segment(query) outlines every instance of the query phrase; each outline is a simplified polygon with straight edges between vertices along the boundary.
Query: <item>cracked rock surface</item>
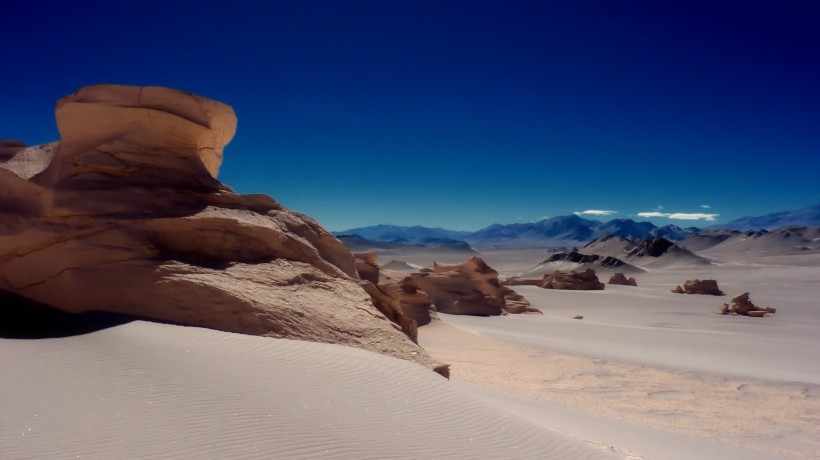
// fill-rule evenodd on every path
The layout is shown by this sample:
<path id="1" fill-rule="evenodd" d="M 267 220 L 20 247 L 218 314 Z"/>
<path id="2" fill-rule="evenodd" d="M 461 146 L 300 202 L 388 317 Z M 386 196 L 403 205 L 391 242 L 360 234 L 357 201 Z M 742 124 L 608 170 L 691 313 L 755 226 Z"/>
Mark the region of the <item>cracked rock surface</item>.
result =
<path id="1" fill-rule="evenodd" d="M 230 106 L 192 94 L 167 88 L 100 85 L 84 88 L 58 101 L 56 115 L 61 142 L 31 147 L 7 142 L 6 157 L 0 157 L 0 289 L 70 313 L 106 311 L 233 332 L 349 345 L 414 361 L 432 368 L 438 365 L 415 342 L 415 323 L 368 293 L 349 250 L 314 219 L 290 210 L 265 195 L 239 195 L 217 180 L 224 147 L 233 138 L 237 120 Z"/>

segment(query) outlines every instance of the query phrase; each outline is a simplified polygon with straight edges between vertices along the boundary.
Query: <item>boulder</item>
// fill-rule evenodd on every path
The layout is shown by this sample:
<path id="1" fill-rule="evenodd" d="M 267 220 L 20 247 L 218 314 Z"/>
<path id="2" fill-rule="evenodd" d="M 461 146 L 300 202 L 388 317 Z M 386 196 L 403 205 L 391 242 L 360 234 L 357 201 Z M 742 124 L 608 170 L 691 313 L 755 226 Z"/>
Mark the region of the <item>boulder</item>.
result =
<path id="1" fill-rule="evenodd" d="M 709 295 L 722 296 L 726 294 L 719 289 L 717 281 L 709 279 L 703 280 L 696 279 L 694 280 L 687 280 L 682 287 L 677 285 L 672 291 L 673 293 L 686 294 L 694 294 Z"/>
<path id="2" fill-rule="evenodd" d="M 732 298 L 731 302 L 732 302 L 731 306 L 724 303 L 717 313 L 727 315 L 739 315 L 755 317 L 762 317 L 769 313 L 773 314 L 776 313 L 776 309 L 772 307 L 761 307 L 757 306 L 751 301 L 749 292 L 745 292 Z"/>
<path id="3" fill-rule="evenodd" d="M 524 285 L 529 285 L 540 286 L 543 282 L 543 277 L 539 279 L 531 279 L 515 277 L 509 277 L 500 284 L 509 286 Z"/>
<path id="4" fill-rule="evenodd" d="M 100 85 L 84 88 L 58 102 L 56 112 L 62 142 L 20 151 L 0 165 L 0 223 L 0 290 L 70 313 L 100 311 L 240 333 L 350 345 L 413 361 L 447 372 L 415 343 L 415 321 L 403 315 L 392 298 L 358 276 L 353 254 L 314 219 L 290 210 L 265 195 L 239 195 L 217 180 L 224 147 L 233 137 L 237 119 L 228 105 L 192 94 L 165 88 Z"/>
<path id="5" fill-rule="evenodd" d="M 637 287 L 637 283 L 634 277 L 627 278 L 623 273 L 617 272 L 611 276 L 607 284 L 612 284 L 633 286 Z"/>
<path id="6" fill-rule="evenodd" d="M 603 290 L 605 287 L 604 283 L 600 282 L 594 270 L 590 268 L 582 272 L 563 272 L 557 271 L 550 275 L 546 275 L 543 280 L 541 287 L 548 289 L 579 290 Z"/>

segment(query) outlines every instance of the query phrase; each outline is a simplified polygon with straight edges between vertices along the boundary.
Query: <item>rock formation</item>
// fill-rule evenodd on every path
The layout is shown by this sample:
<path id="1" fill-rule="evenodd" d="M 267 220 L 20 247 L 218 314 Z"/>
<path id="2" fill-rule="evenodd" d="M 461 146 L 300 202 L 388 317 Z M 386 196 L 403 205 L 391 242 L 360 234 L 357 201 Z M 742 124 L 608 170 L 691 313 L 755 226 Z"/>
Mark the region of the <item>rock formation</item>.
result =
<path id="1" fill-rule="evenodd" d="M 725 315 L 741 315 L 755 317 L 762 317 L 769 313 L 773 314 L 776 313 L 776 309 L 772 307 L 760 307 L 755 305 L 750 299 L 748 291 L 733 298 L 731 306 L 724 303 L 718 313 Z"/>
<path id="2" fill-rule="evenodd" d="M 366 252 L 356 252 L 352 253 L 356 264 L 356 269 L 360 278 L 375 284 L 379 284 L 379 275 L 378 254 L 373 251 L 368 251 Z"/>
<path id="3" fill-rule="evenodd" d="M 687 280 L 682 287 L 679 285 L 672 289 L 672 293 L 687 294 L 696 294 L 722 296 L 726 294 L 718 288 L 718 284 L 716 280 L 706 279 L 708 280 L 700 280 L 696 279 L 694 280 Z"/>
<path id="4" fill-rule="evenodd" d="M 594 270 L 590 268 L 582 272 L 561 272 L 557 271 L 550 275 L 545 276 L 541 287 L 548 289 L 581 290 L 603 290 L 605 287 L 604 283 L 600 282 Z"/>
<path id="5" fill-rule="evenodd" d="M 545 275 L 540 279 L 530 279 L 515 277 L 510 277 L 505 280 L 504 284 L 509 286 L 522 285 L 533 285 L 548 289 L 579 290 L 603 290 L 605 287 L 604 283 L 600 282 L 594 269 L 589 268 L 582 272 L 566 271 L 558 271 Z"/>
<path id="6" fill-rule="evenodd" d="M 631 277 L 627 279 L 623 273 L 617 272 L 611 276 L 607 284 L 612 284 L 633 286 L 637 287 L 637 283 L 635 277 Z"/>
<path id="7" fill-rule="evenodd" d="M 416 321 L 418 326 L 422 326 L 430 323 L 435 316 L 435 311 L 432 306 L 432 302 L 429 295 L 424 291 L 420 289 L 414 278 L 404 273 L 388 270 L 381 270 L 379 273 L 379 288 L 399 303 L 402 313 Z"/>
<path id="8" fill-rule="evenodd" d="M 510 288 L 502 287 L 498 278 L 498 273 L 478 257 L 472 256 L 461 264 L 442 264 L 436 262 L 431 270 L 424 270 L 410 275 L 421 289 L 428 293 L 437 311 L 444 313 L 488 316 L 493 315 L 500 315 L 502 311 L 510 313 L 539 312 Z"/>
<path id="9" fill-rule="evenodd" d="M 435 362 L 414 342 L 415 322 L 403 315 L 392 299 L 370 283 L 359 278 L 352 253 L 315 220 L 285 208 L 267 195 L 239 195 L 217 180 L 224 147 L 234 135 L 237 121 L 230 106 L 195 95 L 166 88 L 101 85 L 84 88 L 58 101 L 56 115 L 62 142 L 19 151 L 0 165 L 0 213 L 0 289 L 67 312 L 108 311 L 176 323 L 242 333 L 349 345 L 415 361 L 434 368 Z"/>

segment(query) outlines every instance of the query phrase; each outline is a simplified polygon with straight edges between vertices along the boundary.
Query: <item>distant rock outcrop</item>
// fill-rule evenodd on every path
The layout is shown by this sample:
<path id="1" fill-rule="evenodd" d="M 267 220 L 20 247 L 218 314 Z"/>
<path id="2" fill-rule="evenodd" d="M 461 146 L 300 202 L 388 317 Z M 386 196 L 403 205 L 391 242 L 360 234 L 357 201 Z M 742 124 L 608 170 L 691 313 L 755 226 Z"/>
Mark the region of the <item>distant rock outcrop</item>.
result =
<path id="1" fill-rule="evenodd" d="M 696 279 L 694 280 L 687 280 L 682 287 L 679 285 L 672 289 L 672 293 L 687 294 L 696 294 L 722 296 L 726 294 L 719 289 L 717 281 L 712 279 L 701 280 Z"/>
<path id="2" fill-rule="evenodd" d="M 719 314 L 728 315 L 739 315 L 755 317 L 762 317 L 769 313 L 773 314 L 776 313 L 776 309 L 771 307 L 761 307 L 754 305 L 749 296 L 749 291 L 732 298 L 731 306 L 724 303 L 722 307 L 718 312 Z"/>
<path id="3" fill-rule="evenodd" d="M 625 238 L 608 236 L 588 243 L 581 252 L 588 255 L 596 255 L 617 257 L 627 264 L 631 264 L 640 267 L 688 267 L 711 264 L 710 260 L 698 255 L 683 247 L 664 238 L 658 237 L 645 240 L 633 240 Z"/>
<path id="4" fill-rule="evenodd" d="M 488 316 L 499 315 L 503 312 L 518 313 L 529 311 L 538 312 L 525 299 L 510 289 L 500 285 L 497 272 L 486 264 L 482 259 L 473 256 L 461 264 L 448 264 L 434 263 L 433 269 L 411 274 L 420 289 L 428 293 L 437 311 L 444 313 Z"/>
<path id="5" fill-rule="evenodd" d="M 551 275 L 546 275 L 541 286 L 542 288 L 549 289 L 580 290 L 603 290 L 605 287 L 604 283 L 600 282 L 594 269 L 588 269 L 583 272 L 556 272 Z"/>
<path id="6" fill-rule="evenodd" d="M 11 159 L 0 163 L 0 272 L 0 289 L 70 313 L 106 311 L 183 324 L 249 334 L 343 344 L 379 352 L 435 367 L 434 361 L 414 342 L 415 322 L 402 314 L 390 297 L 359 277 L 352 253 L 315 220 L 285 208 L 267 195 L 239 195 L 217 180 L 224 147 L 234 135 L 237 120 L 230 106 L 195 95 L 166 88 L 101 85 L 84 88 L 58 101 L 56 115 L 62 142 L 18 151 Z"/>
<path id="7" fill-rule="evenodd" d="M 636 278 L 632 277 L 627 278 L 623 273 L 617 272 L 611 276 L 607 284 L 625 285 L 638 287 L 637 286 Z"/>

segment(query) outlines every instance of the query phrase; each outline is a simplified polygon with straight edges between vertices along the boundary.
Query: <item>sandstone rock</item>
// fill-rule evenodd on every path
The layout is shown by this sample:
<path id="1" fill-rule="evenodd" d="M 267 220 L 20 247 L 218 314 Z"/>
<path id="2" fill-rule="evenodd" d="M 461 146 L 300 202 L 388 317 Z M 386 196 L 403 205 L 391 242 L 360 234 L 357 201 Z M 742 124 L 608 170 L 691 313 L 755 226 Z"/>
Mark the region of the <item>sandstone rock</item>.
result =
<path id="1" fill-rule="evenodd" d="M 70 313 L 106 311 L 233 332 L 350 345 L 414 361 L 447 372 L 414 343 L 416 323 L 402 313 L 395 300 L 370 283 L 359 278 L 352 253 L 315 220 L 285 208 L 268 196 L 237 194 L 217 180 L 224 145 L 231 140 L 237 123 L 231 107 L 199 96 L 165 88 L 102 85 L 85 88 L 59 101 L 56 110 L 61 143 L 19 151 L 0 167 L 0 289 Z"/>
<path id="2" fill-rule="evenodd" d="M 541 285 L 545 289 L 583 290 L 604 290 L 605 284 L 600 282 L 594 270 L 591 268 L 579 273 L 573 272 L 561 272 L 557 271 L 550 275 L 545 276 Z"/>
<path id="3" fill-rule="evenodd" d="M 710 295 L 721 296 L 726 294 L 718 288 L 717 280 L 702 280 L 696 279 L 694 280 L 687 280 L 684 284 L 682 289 L 679 285 L 671 291 L 674 293 L 678 293 Z"/>
<path id="4" fill-rule="evenodd" d="M 543 282 L 543 277 L 540 279 L 530 279 L 515 277 L 509 277 L 500 284 L 505 285 L 511 286 L 520 285 L 529 285 L 540 286 Z"/>
<path id="5" fill-rule="evenodd" d="M 430 323 L 435 316 L 435 311 L 432 306 L 432 302 L 429 295 L 424 291 L 419 289 L 418 285 L 412 276 L 399 272 L 388 270 L 380 270 L 379 287 L 392 298 L 398 302 L 402 312 L 410 318 L 414 319 L 418 326 L 422 326 Z"/>
<path id="6" fill-rule="evenodd" d="M 354 257 L 358 274 L 361 279 L 368 281 L 374 284 L 379 284 L 379 275 L 378 254 L 373 251 L 369 251 L 365 252 L 356 252 L 352 253 Z"/>
<path id="7" fill-rule="evenodd" d="M 717 313 L 725 315 L 731 314 L 734 315 L 741 315 L 755 317 L 762 317 L 769 313 L 773 314 L 776 313 L 776 309 L 771 307 L 760 307 L 755 305 L 750 299 L 749 291 L 731 298 L 732 305 L 724 304 Z"/>
<path id="8" fill-rule="evenodd" d="M 525 299 L 509 288 L 503 288 L 498 279 L 498 273 L 478 257 L 472 256 L 461 264 L 448 264 L 434 263 L 432 270 L 411 274 L 419 288 L 428 293 L 437 311 L 444 313 L 487 316 L 492 315 L 499 315 L 504 311 L 511 313 L 519 313 L 537 310 L 527 304 Z M 508 310 L 506 298 L 510 298 L 510 305 Z"/>
<path id="9" fill-rule="evenodd" d="M 631 277 L 627 279 L 623 273 L 617 272 L 611 276 L 607 284 L 612 284 L 633 286 L 637 287 L 637 283 L 635 277 Z"/>

